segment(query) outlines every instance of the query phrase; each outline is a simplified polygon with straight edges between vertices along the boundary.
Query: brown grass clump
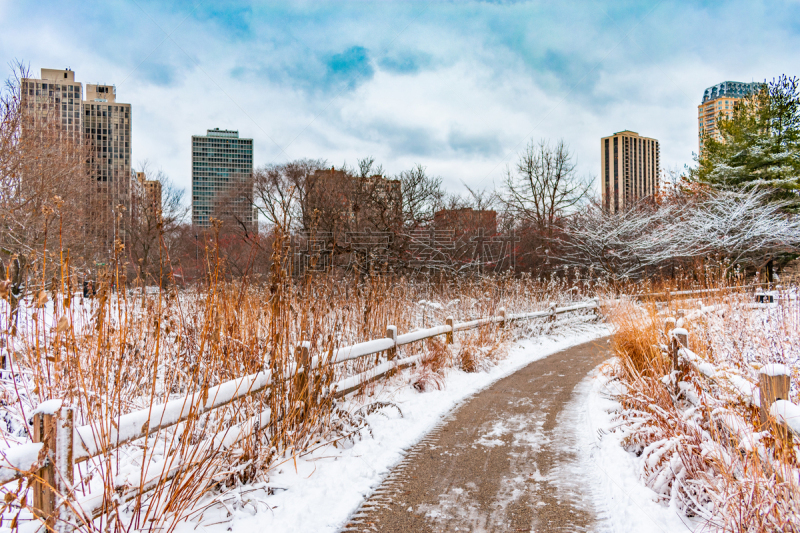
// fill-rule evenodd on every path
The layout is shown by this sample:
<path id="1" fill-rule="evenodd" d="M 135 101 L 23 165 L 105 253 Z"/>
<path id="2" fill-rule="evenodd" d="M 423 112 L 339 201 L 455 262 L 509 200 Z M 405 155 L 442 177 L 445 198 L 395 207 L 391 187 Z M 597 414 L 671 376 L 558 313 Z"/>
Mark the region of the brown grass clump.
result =
<path id="1" fill-rule="evenodd" d="M 622 445 L 640 458 L 641 476 L 644 483 L 657 493 L 663 504 L 671 503 L 690 517 L 700 517 L 711 530 L 741 533 L 775 531 L 800 532 L 800 476 L 797 441 L 773 423 L 762 424 L 756 407 L 732 385 L 729 376 L 757 384 L 757 368 L 767 362 L 784 362 L 797 367 L 797 361 L 787 357 L 786 347 L 794 344 L 798 332 L 789 333 L 798 315 L 792 308 L 767 311 L 748 307 L 752 297 L 736 290 L 713 296 L 714 309 L 689 302 L 696 310 L 688 310 L 679 324 L 690 331 L 689 348 L 701 358 L 694 361 L 681 356 L 678 372 L 672 372 L 671 360 L 665 353 L 667 338 L 663 327 L 668 310 L 659 313 L 654 303 L 645 308 L 629 303 L 621 304 L 607 314 L 616 329 L 614 346 L 617 362 L 609 371 L 624 387 L 616 397 L 621 407 L 619 415 L 625 437 Z M 710 377 L 699 371 L 699 363 L 713 364 L 717 374 Z M 747 324 L 757 324 L 762 333 L 753 332 Z"/>

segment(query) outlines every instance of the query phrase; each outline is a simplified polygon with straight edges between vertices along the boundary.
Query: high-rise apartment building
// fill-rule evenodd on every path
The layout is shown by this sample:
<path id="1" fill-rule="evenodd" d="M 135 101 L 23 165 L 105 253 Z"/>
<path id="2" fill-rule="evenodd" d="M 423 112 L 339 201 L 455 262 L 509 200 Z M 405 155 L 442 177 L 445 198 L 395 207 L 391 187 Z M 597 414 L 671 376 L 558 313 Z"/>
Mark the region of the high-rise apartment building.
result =
<path id="1" fill-rule="evenodd" d="M 32 111 L 35 120 L 47 118 L 56 124 L 60 122 L 62 131 L 87 144 L 89 152 L 88 163 L 89 183 L 85 184 L 90 225 L 86 228 L 89 237 L 97 240 L 102 248 L 110 249 L 116 237 L 125 241 L 124 219 L 130 211 L 131 195 L 131 105 L 116 102 L 115 86 L 87 84 L 84 100 L 81 82 L 75 82 L 75 73 L 71 70 L 41 69 L 41 79 L 23 79 L 21 86 L 22 104 Z"/>
<path id="2" fill-rule="evenodd" d="M 83 103 L 83 126 L 84 138 L 89 144 L 91 152 L 89 162 L 92 181 L 93 210 L 97 214 L 93 217 L 98 222 L 96 236 L 113 242 L 115 238 L 125 241 L 125 224 L 119 223 L 126 217 L 130 217 L 131 199 L 131 104 L 116 102 L 116 91 L 114 86 L 86 84 L 86 97 Z"/>
<path id="3" fill-rule="evenodd" d="M 601 139 L 601 191 L 604 210 L 616 213 L 631 206 L 641 199 L 654 194 L 659 189 L 660 163 L 660 146 L 656 139 L 644 137 L 635 132 L 625 130 Z"/>
<path id="4" fill-rule="evenodd" d="M 49 119 L 55 124 L 60 123 L 63 131 L 78 137 L 82 134 L 81 122 L 82 84 L 75 81 L 75 76 L 72 70 L 41 69 L 41 79 L 25 78 L 21 80 L 21 103 L 35 120 Z"/>
<path id="5" fill-rule="evenodd" d="M 731 118 L 735 103 L 751 94 L 760 90 L 765 84 L 756 82 L 749 83 L 726 81 L 708 88 L 704 92 L 702 102 L 698 107 L 698 127 L 699 149 L 702 154 L 704 137 L 707 136 L 721 140 L 717 124 L 719 117 Z"/>
<path id="6" fill-rule="evenodd" d="M 253 139 L 239 138 L 239 131 L 214 129 L 207 130 L 206 136 L 192 136 L 192 225 L 204 228 L 210 227 L 212 217 L 217 218 L 232 217 L 240 223 L 250 226 L 255 222 L 253 207 Z"/>

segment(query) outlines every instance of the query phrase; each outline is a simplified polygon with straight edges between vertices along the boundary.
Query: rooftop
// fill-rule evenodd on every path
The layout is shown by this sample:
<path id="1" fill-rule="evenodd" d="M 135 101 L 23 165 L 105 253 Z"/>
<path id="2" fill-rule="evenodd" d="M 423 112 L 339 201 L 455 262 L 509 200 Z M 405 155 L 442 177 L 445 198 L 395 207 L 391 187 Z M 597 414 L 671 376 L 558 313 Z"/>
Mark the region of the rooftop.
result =
<path id="1" fill-rule="evenodd" d="M 207 130 L 207 137 L 219 137 L 234 138 L 238 138 L 239 134 L 238 130 L 222 130 L 217 128 Z"/>
<path id="2" fill-rule="evenodd" d="M 702 103 L 718 98 L 725 97 L 742 98 L 759 90 L 766 84 L 758 82 L 752 82 L 748 83 L 744 82 L 729 81 L 725 81 L 708 88 L 704 91 Z"/>

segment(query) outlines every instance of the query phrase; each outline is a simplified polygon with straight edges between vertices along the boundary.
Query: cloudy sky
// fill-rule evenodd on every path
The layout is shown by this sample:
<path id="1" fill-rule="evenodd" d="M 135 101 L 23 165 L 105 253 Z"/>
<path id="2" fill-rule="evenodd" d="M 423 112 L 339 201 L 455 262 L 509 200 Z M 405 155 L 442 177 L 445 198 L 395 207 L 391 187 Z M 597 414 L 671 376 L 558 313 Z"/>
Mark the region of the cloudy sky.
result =
<path id="1" fill-rule="evenodd" d="M 697 108 L 705 88 L 725 80 L 762 81 L 783 73 L 800 75 L 800 1 L 662 2 L 453 1 L 251 2 L 199 0 L 195 2 L 0 0 L 0 52 L 6 77 L 11 59 L 24 60 L 38 77 L 39 68 L 73 68 L 78 82 L 116 84 L 118 100 L 133 105 L 133 163 L 147 159 L 183 187 L 190 189 L 190 136 L 215 127 L 239 130 L 242 137 L 253 137 L 256 166 L 301 158 L 321 158 L 338 166 L 371 155 L 393 175 L 420 162 L 456 193 L 464 183 L 481 188 L 501 183 L 503 172 L 530 139 L 564 139 L 575 152 L 582 175 L 599 175 L 599 138 L 627 128 L 661 140 L 662 168 L 683 168 L 697 149 Z"/>

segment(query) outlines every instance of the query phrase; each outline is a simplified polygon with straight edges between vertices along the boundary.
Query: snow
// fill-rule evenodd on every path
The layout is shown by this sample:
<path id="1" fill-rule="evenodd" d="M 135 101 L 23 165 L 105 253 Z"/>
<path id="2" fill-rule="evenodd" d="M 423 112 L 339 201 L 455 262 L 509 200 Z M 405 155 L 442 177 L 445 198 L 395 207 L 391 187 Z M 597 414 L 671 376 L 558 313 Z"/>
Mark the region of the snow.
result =
<path id="1" fill-rule="evenodd" d="M 772 363 L 768 364 L 761 368 L 760 373 L 772 377 L 785 375 L 790 377 L 791 373 L 787 365 L 782 364 Z"/>
<path id="2" fill-rule="evenodd" d="M 190 414 L 198 415 L 226 404 L 234 399 L 262 389 L 271 383 L 271 372 L 267 371 L 232 380 L 208 389 L 207 394 L 197 393 L 138 411 L 123 415 L 117 419 L 117 427 L 105 430 L 89 425 L 76 428 L 74 459 L 77 460 L 95 456 L 103 449 L 103 443 L 94 437 L 108 431 L 107 442 L 119 444 L 131 441 L 164 427 L 168 427 L 187 418 Z"/>
<path id="3" fill-rule="evenodd" d="M 395 341 L 389 338 L 382 338 L 368 341 L 341 348 L 334 351 L 331 360 L 332 364 L 342 362 L 348 360 L 357 358 L 387 350 L 394 347 Z"/>
<path id="4" fill-rule="evenodd" d="M 58 399 L 48 400 L 41 403 L 28 415 L 32 418 L 35 414 L 55 415 L 61 408 L 63 404 L 63 400 Z"/>
<path id="5" fill-rule="evenodd" d="M 408 344 L 423 339 L 440 335 L 451 331 L 451 327 L 447 325 L 443 325 L 441 326 L 436 326 L 431 328 L 419 330 L 397 336 L 397 344 L 401 345 Z"/>
<path id="6" fill-rule="evenodd" d="M 203 529 L 208 532 L 241 532 L 260 531 L 283 532 L 336 532 L 345 524 L 350 515 L 404 456 L 404 450 L 413 446 L 454 408 L 470 396 L 528 364 L 569 347 L 609 334 L 608 328 L 603 325 L 583 326 L 580 332 L 518 341 L 511 349 L 509 355 L 485 372 L 467 373 L 457 370 L 449 371 L 444 389 L 420 393 L 409 384 L 410 370 L 399 372 L 396 377 L 379 383 L 376 399 L 394 402 L 402 412 L 402 416 L 394 409 L 368 415 L 372 436 L 366 434 L 354 443 L 323 447 L 302 456 L 289 456 L 271 472 L 269 486 L 250 486 L 240 489 L 229 497 L 240 505 L 229 517 L 227 510 L 220 506 L 204 511 Z M 182 533 L 194 532 L 197 522 L 189 521 L 178 525 L 176 531 Z"/>
<path id="7" fill-rule="evenodd" d="M 684 533 L 694 529 L 674 506 L 665 506 L 658 503 L 658 494 L 642 484 L 639 475 L 643 459 L 625 450 L 621 444 L 627 432 L 616 427 L 620 424 L 613 420 L 613 412 L 621 406 L 609 397 L 618 392 L 619 383 L 609 382 L 607 377 L 595 370 L 592 377 L 579 386 L 576 403 L 572 408 L 583 414 L 579 420 L 585 430 L 579 434 L 578 445 L 584 453 L 584 478 L 586 484 L 591 490 L 598 515 L 603 519 L 604 530 L 616 533 Z"/>
<path id="8" fill-rule="evenodd" d="M 12 447 L 2 452 L 3 456 L 0 462 L 0 485 L 4 484 L 16 478 L 20 471 L 25 472 L 30 471 L 37 462 L 39 454 L 43 446 L 43 443 L 27 443 Z"/>
<path id="9" fill-rule="evenodd" d="M 800 435 L 800 407 L 786 400 L 777 400 L 772 405 L 770 409 L 770 414 L 775 417 L 778 422 L 786 424 L 798 435 Z"/>

